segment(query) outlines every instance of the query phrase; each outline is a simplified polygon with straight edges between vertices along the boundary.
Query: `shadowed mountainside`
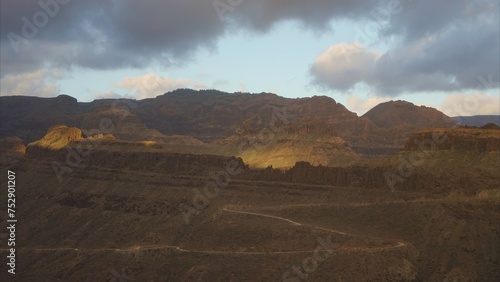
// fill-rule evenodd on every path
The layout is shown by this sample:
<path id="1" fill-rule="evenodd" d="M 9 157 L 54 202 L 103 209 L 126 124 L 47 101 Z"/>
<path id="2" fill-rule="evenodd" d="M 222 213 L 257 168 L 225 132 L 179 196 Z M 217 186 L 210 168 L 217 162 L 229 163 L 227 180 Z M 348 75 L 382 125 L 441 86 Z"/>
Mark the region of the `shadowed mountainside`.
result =
<path id="1" fill-rule="evenodd" d="M 18 136 L 28 143 L 42 138 L 48 128 L 56 124 L 62 124 L 81 128 L 84 136 L 90 136 L 102 132 L 103 123 L 108 130 L 104 133 L 125 141 L 152 141 L 169 145 L 171 152 L 198 154 L 236 155 L 242 157 L 250 166 L 265 167 L 270 164 L 279 167 L 291 167 L 296 161 L 309 161 L 314 164 L 331 165 L 345 165 L 362 155 L 385 155 L 397 152 L 413 132 L 423 127 L 453 126 L 446 116 L 434 109 L 419 107 L 407 102 L 389 102 L 359 117 L 331 98 L 323 96 L 291 99 L 268 93 L 255 94 L 241 93 L 230 94 L 214 90 L 201 90 L 180 89 L 154 98 L 136 101 L 124 99 L 118 100 L 98 100 L 88 103 L 80 103 L 68 96 L 62 95 L 55 98 L 15 97 L 0 97 L 1 117 L 1 136 Z"/>
<path id="2" fill-rule="evenodd" d="M 240 159 L 216 156 L 165 153 L 162 143 L 129 141 L 82 136 L 78 129 L 55 125 L 41 141 L 28 144 L 26 156 L 12 163 L 1 165 L 16 172 L 19 199 L 24 199 L 16 217 L 22 223 L 17 231 L 18 242 L 25 242 L 17 251 L 19 279 L 29 281 L 42 276 L 48 281 L 88 281 L 105 277 L 112 282 L 118 272 L 138 281 L 228 281 L 282 280 L 291 269 L 315 254 L 319 239 L 334 243 L 335 249 L 308 277 L 308 281 L 331 281 L 337 278 L 348 281 L 499 281 L 499 208 L 500 159 L 498 150 L 476 150 L 484 138 L 500 138 L 489 129 L 459 128 L 454 131 L 442 129 L 427 130 L 431 135 L 414 134 L 413 142 L 437 142 L 440 146 L 415 147 L 410 145 L 395 156 L 372 158 L 348 167 L 326 167 L 300 162 L 288 170 L 268 169 L 245 169 L 230 179 L 213 179 L 213 173 L 225 169 L 230 162 L 237 166 L 244 166 Z M 65 162 L 69 151 L 100 143 L 60 182 L 54 174 L 53 161 Z M 464 135 L 469 139 L 458 149 L 444 141 L 457 139 Z M 179 207 L 187 205 L 193 208 L 189 224 L 185 220 L 185 211 Z M 387 173 L 398 176 L 393 188 L 388 187 Z M 19 149 L 17 140 L 11 139 L 13 151 Z M 0 221 L 7 220 L 6 210 L 1 210 Z M 3 256 L 8 254 L 8 249 L 0 249 Z"/>
<path id="3" fill-rule="evenodd" d="M 197 174 L 216 169 L 224 169 L 227 163 L 235 163 L 234 166 L 245 169 L 245 165 L 240 158 L 209 155 L 198 155 L 171 153 L 163 149 L 166 145 L 151 141 L 142 141 L 138 142 L 117 140 L 113 135 L 102 135 L 92 136 L 87 138 L 83 137 L 81 129 L 61 126 L 52 126 L 41 140 L 30 143 L 26 148 L 26 157 L 30 159 L 37 159 L 51 161 L 53 168 L 61 171 L 64 165 L 69 169 L 76 166 L 95 167 L 103 167 L 113 169 L 156 171 L 166 173 L 174 173 Z"/>

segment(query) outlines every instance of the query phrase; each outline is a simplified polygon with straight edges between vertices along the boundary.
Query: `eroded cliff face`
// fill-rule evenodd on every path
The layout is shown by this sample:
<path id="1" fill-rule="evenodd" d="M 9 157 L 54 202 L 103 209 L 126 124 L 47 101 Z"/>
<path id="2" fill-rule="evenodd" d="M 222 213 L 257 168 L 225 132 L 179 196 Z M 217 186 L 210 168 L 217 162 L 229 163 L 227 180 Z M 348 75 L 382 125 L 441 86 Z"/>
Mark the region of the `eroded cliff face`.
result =
<path id="1" fill-rule="evenodd" d="M 266 169 L 250 171 L 243 176 L 250 179 L 259 180 L 325 184 L 337 186 L 345 186 L 406 191 L 423 191 L 437 193 L 448 193 L 452 191 L 461 191 L 466 194 L 473 195 L 482 191 L 498 185 L 500 177 L 500 129 L 492 127 L 478 128 L 461 127 L 452 129 L 445 128 L 425 129 L 414 134 L 399 153 L 391 157 L 378 158 L 361 160 L 355 164 L 343 167 L 334 167 L 316 166 L 308 162 L 298 162 L 291 168 L 287 170 L 281 170 L 270 167 Z"/>
<path id="2" fill-rule="evenodd" d="M 314 184 L 384 190 L 390 193 L 396 191 L 419 192 L 428 192 L 432 194 L 447 194 L 457 190 L 466 195 L 473 196 L 491 187 L 500 180 L 500 175 L 483 171 L 483 177 L 475 172 L 471 172 L 466 168 L 450 168 L 454 171 L 450 173 L 432 172 L 436 160 L 431 160 L 419 168 L 405 162 L 397 164 L 394 159 L 390 164 L 385 165 L 371 166 L 366 165 L 345 167 L 334 167 L 314 166 L 306 162 L 298 162 L 293 168 L 284 171 L 279 169 L 270 168 L 259 170 L 248 170 L 241 177 L 248 180 L 261 181 L 286 182 Z M 497 159 L 496 163 L 497 167 L 500 163 Z"/>
<path id="3" fill-rule="evenodd" d="M 269 181 L 322 184 L 326 185 L 352 187 L 358 187 L 370 189 L 387 189 L 388 193 L 393 190 L 414 191 L 424 191 L 441 186 L 442 179 L 434 175 L 420 173 L 411 175 L 402 181 L 394 181 L 389 174 L 397 172 L 397 168 L 389 166 L 380 166 L 376 167 L 364 166 L 334 167 L 314 166 L 307 162 L 298 162 L 294 167 L 288 170 L 284 171 L 277 169 L 269 168 L 262 170 L 254 170 L 246 172 L 243 177 L 248 179 Z"/>
<path id="4" fill-rule="evenodd" d="M 475 127 L 459 127 L 457 128 L 447 128 L 427 129 L 416 132 L 406 143 L 403 150 L 407 151 L 416 150 L 440 150 L 463 151 L 470 151 L 483 153 L 488 152 L 500 152 L 500 129 L 477 128 Z"/>
<path id="5" fill-rule="evenodd" d="M 245 168 L 244 164 L 240 158 L 207 155 L 196 155 L 154 152 L 136 152 L 132 151 L 128 152 L 113 152 L 97 149 L 92 151 L 89 155 L 83 156 L 76 156 L 78 151 L 73 148 L 69 147 L 61 150 L 48 150 L 43 148 L 31 149 L 27 155 L 28 158 L 33 158 L 47 160 L 58 163 L 58 165 L 78 166 L 89 167 L 101 167 L 122 170 L 129 170 L 150 171 L 166 173 L 193 174 L 203 173 L 223 169 L 229 164 L 241 168 Z"/>
<path id="6" fill-rule="evenodd" d="M 245 169 L 245 165 L 240 158 L 208 155 L 181 154 L 165 152 L 160 144 L 150 141 L 137 142 L 119 141 L 110 135 L 100 135 L 84 138 L 80 129 L 63 126 L 56 126 L 51 128 L 41 140 L 32 143 L 27 146 L 26 157 L 54 162 L 59 169 L 66 167 L 70 168 L 94 166 L 115 169 L 123 169 L 151 171 L 170 173 L 183 173 L 194 174 L 226 168 L 228 164 L 233 167 Z"/>
<path id="7" fill-rule="evenodd" d="M 57 125 L 49 128 L 45 136 L 41 139 L 32 143 L 28 144 L 28 149 L 33 147 L 37 147 L 46 148 L 50 150 L 56 150 L 61 149 L 65 147 L 74 142 L 84 140 L 83 133 L 79 128 L 73 127 L 68 127 L 64 125 Z"/>

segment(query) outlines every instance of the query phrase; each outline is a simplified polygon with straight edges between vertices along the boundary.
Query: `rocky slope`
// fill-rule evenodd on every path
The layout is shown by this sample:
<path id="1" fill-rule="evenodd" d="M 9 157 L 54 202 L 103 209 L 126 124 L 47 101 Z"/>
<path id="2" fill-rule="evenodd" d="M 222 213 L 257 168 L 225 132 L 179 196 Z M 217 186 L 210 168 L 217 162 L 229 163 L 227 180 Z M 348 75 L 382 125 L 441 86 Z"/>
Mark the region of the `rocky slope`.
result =
<path id="1" fill-rule="evenodd" d="M 342 165 L 340 161 L 346 156 L 367 155 L 385 155 L 397 152 L 414 131 L 422 127 L 451 126 L 443 114 L 433 109 L 414 106 L 410 103 L 400 102 L 382 106 L 371 111 L 363 117 L 359 117 L 331 98 L 323 96 L 291 99 L 268 93 L 255 94 L 241 93 L 230 94 L 214 90 L 201 90 L 179 89 L 154 98 L 137 101 L 124 99 L 118 100 L 97 100 L 90 103 L 79 103 L 71 97 L 62 95 L 54 98 L 16 97 L 0 97 L 1 117 L 1 136 L 18 136 L 27 142 L 32 142 L 43 137 L 47 128 L 55 124 L 64 124 L 82 129 L 84 135 L 111 134 L 122 140 L 133 141 L 153 141 L 170 145 L 173 151 L 185 153 L 247 156 L 255 150 L 254 141 L 259 142 L 262 150 L 256 163 L 261 166 L 271 164 L 277 166 L 288 167 L 296 161 L 302 160 L 324 165 Z M 294 159 L 298 152 L 303 152 L 304 159 Z M 347 145 L 337 142 L 331 140 L 344 140 Z M 286 149 L 279 152 L 280 144 Z M 325 151 L 320 148 L 332 148 Z"/>
<path id="2" fill-rule="evenodd" d="M 492 129 L 461 127 L 453 129 L 440 128 L 421 130 L 413 135 L 402 150 L 395 156 L 361 160 L 352 165 L 343 167 L 327 167 L 320 165 L 314 165 L 308 162 L 298 162 L 290 169 L 282 170 L 269 167 L 265 169 L 248 171 L 244 176 L 249 179 L 259 180 L 325 184 L 339 186 L 350 186 L 391 190 L 420 191 L 446 193 L 457 190 L 470 195 L 474 195 L 498 186 L 500 180 L 500 129 Z"/>
<path id="3" fill-rule="evenodd" d="M 64 125 L 57 125 L 49 128 L 46 135 L 41 139 L 35 142 L 28 144 L 28 148 L 38 147 L 42 147 L 47 149 L 54 150 L 62 149 L 67 146 L 74 142 L 84 140 L 83 134 L 81 130 L 75 127 L 68 127 Z"/>
<path id="4" fill-rule="evenodd" d="M 500 128 L 494 126 L 492 127 L 483 128 L 471 127 L 460 127 L 451 129 L 447 128 L 431 129 L 427 129 L 416 132 L 405 144 L 404 150 L 440 150 L 463 151 L 470 151 L 483 153 L 486 152 L 500 152 Z"/>
<path id="5" fill-rule="evenodd" d="M 146 141 L 138 142 L 117 140 L 113 135 L 98 135 L 85 138 L 80 129 L 67 127 L 61 125 L 50 128 L 45 136 L 40 140 L 29 144 L 26 148 L 26 158 L 49 161 L 59 170 L 65 168 L 69 170 L 81 166 L 103 167 L 115 170 L 135 170 L 156 171 L 166 173 L 195 174 L 218 169 L 225 169 L 228 163 L 241 168 L 247 168 L 240 158 L 209 155 L 200 155 L 172 153 L 164 149 L 164 145 L 153 141 Z"/>

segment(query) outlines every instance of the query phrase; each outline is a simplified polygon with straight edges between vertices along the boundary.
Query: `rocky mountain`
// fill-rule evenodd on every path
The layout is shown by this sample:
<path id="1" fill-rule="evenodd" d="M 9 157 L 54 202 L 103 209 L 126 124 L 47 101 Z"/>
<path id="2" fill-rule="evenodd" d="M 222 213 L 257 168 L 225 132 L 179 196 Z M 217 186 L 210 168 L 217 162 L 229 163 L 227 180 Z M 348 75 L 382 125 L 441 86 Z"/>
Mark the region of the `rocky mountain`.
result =
<path id="1" fill-rule="evenodd" d="M 238 167 L 242 168 L 246 167 L 240 158 L 209 155 L 197 155 L 173 153 L 163 149 L 165 145 L 152 141 L 144 141 L 140 142 L 117 140 L 113 135 L 97 135 L 85 138 L 79 128 L 61 126 L 52 126 L 42 139 L 31 143 L 26 147 L 25 156 L 29 159 L 33 159 L 50 161 L 53 168 L 63 174 L 68 171 L 72 171 L 76 167 L 98 167 L 114 169 L 157 171 L 164 173 L 198 174 L 202 172 L 225 168 L 228 162 L 235 162 Z"/>
<path id="2" fill-rule="evenodd" d="M 419 107 L 409 102 L 399 100 L 397 101 L 391 101 L 379 104 L 363 115 L 365 117 L 369 119 L 378 126 L 384 128 L 388 128 L 400 126 L 411 126 L 417 129 L 436 127 L 451 127 L 455 125 L 455 121 L 441 112 L 433 108 L 422 106 Z"/>
<path id="3" fill-rule="evenodd" d="M 20 97 L 0 97 L 1 121 L 1 136 L 18 136 L 28 143 L 39 140 L 51 126 L 59 124 L 80 128 L 85 137 L 97 134 L 111 134 L 120 140 L 129 141 L 151 141 L 169 145 L 171 152 L 198 154 L 234 155 L 243 157 L 248 163 L 259 167 L 271 165 L 290 168 L 296 161 L 306 160 L 318 165 L 344 165 L 362 155 L 383 155 L 397 152 L 414 131 L 426 127 L 442 126 L 451 127 L 455 123 L 440 112 L 432 108 L 418 107 L 410 103 L 400 101 L 386 103 L 378 106 L 360 118 L 330 97 L 321 96 L 292 99 L 269 93 L 252 94 L 246 93 L 226 93 L 214 90 L 201 90 L 179 89 L 154 98 L 136 101 L 125 99 L 114 100 L 106 99 L 83 103 L 65 95 L 54 98 Z"/>
<path id="4" fill-rule="evenodd" d="M 15 216 L 22 223 L 17 234 L 18 242 L 30 242 L 16 252 L 20 281 L 28 281 L 33 277 L 46 277 L 48 281 L 94 281 L 103 277 L 109 281 L 116 281 L 120 273 L 130 281 L 253 281 L 258 277 L 281 279 L 295 267 L 306 263 L 324 242 L 330 242 L 332 255 L 323 260 L 315 273 L 309 273 L 309 281 L 330 281 L 336 277 L 343 281 L 498 281 L 499 245 L 500 162 L 498 142 L 500 129 L 491 124 L 481 128 L 437 128 L 420 130 L 412 135 L 404 148 L 394 155 L 362 159 L 351 165 L 331 167 L 301 160 L 286 170 L 269 167 L 261 169 L 248 168 L 241 158 L 200 154 L 174 153 L 173 145 L 186 142 L 184 149 L 209 148 L 222 148 L 240 151 L 247 157 L 254 155 L 266 166 L 266 154 L 279 161 L 292 161 L 291 155 L 319 162 L 341 157 L 340 153 L 355 152 L 345 138 L 336 135 L 355 136 L 356 130 L 345 126 L 332 115 L 297 118 L 272 109 L 269 114 L 250 115 L 224 138 L 204 142 L 187 135 L 165 135 L 168 139 L 138 141 L 115 138 L 114 133 L 139 135 L 127 122 L 130 117 L 146 129 L 138 111 L 129 111 L 124 107 L 106 111 L 105 106 L 100 112 L 97 126 L 101 130 L 82 130 L 73 126 L 52 126 L 42 137 L 25 148 L 20 138 L 9 137 L 0 140 L 2 152 L 1 166 L 16 172 L 16 196 L 24 201 Z M 366 118 L 347 115 L 342 117 L 352 125 L 367 124 L 365 140 L 377 140 L 379 132 L 399 134 L 391 128 L 380 128 Z M 323 104 L 348 114 L 337 104 L 326 98 Z M 18 155 L 26 154 L 18 158 L 3 158 L 4 149 Z M 93 111 L 84 110 L 73 117 L 76 121 L 84 114 L 93 117 Z M 9 219 L 6 209 L 0 212 L 0 222 Z M 330 249 L 326 249 L 318 255 L 328 255 Z M 3 248 L 2 255 L 8 256 L 9 250 Z M 291 106 L 293 114 L 301 112 Z"/>

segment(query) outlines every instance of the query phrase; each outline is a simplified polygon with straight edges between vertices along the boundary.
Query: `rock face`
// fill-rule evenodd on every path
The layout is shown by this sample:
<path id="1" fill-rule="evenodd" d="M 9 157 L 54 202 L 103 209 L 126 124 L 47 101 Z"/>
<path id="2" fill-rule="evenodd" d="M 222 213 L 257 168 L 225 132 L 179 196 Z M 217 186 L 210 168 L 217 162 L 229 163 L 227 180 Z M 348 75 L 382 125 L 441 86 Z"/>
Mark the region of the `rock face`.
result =
<path id="1" fill-rule="evenodd" d="M 243 169 L 247 169 L 247 167 L 240 158 L 208 155 L 196 155 L 153 152 L 119 152 L 96 149 L 91 151 L 89 155 L 81 156 L 70 155 L 66 149 L 52 151 L 41 149 L 29 150 L 26 157 L 40 159 L 56 162 L 56 166 L 63 166 L 70 161 L 72 165 L 76 163 L 78 167 L 84 168 L 89 166 L 123 170 L 153 171 L 162 173 L 191 174 L 198 175 L 221 170 L 225 170 L 228 165 Z M 72 152 L 78 152 L 74 148 Z"/>
<path id="2" fill-rule="evenodd" d="M 181 173 L 194 174 L 209 171 L 225 170 L 227 165 L 246 170 L 246 166 L 240 158 L 208 155 L 179 154 L 164 152 L 161 145 L 153 141 L 145 142 L 134 142 L 118 141 L 111 135 L 100 135 L 84 138 L 80 129 L 61 125 L 50 128 L 46 135 L 40 140 L 29 144 L 26 151 L 26 157 L 56 162 L 58 167 L 65 165 L 69 167 L 88 166 L 103 167 L 115 169 L 126 169 L 152 171 L 156 171 L 168 173 Z"/>
<path id="3" fill-rule="evenodd" d="M 374 189 L 386 189 L 389 191 L 392 189 L 418 191 L 425 191 L 440 185 L 439 183 L 446 181 L 430 174 L 414 174 L 404 180 L 404 182 L 397 182 L 391 187 L 386 176 L 388 172 L 397 171 L 397 169 L 389 166 L 374 166 L 376 167 L 364 166 L 334 167 L 314 166 L 307 162 L 299 162 L 292 168 L 285 171 L 274 169 L 270 167 L 266 169 L 249 171 L 242 177 L 254 180 L 259 180 L 300 183 L 310 183 L 350 187 L 358 187 Z"/>
<path id="4" fill-rule="evenodd" d="M 56 150 L 61 149 L 65 147 L 74 142 L 83 140 L 83 134 L 81 130 L 75 127 L 68 127 L 64 125 L 57 125 L 50 128 L 45 136 L 40 140 L 29 144 L 27 148 L 36 147 L 40 147 L 52 150 Z"/>
<path id="5" fill-rule="evenodd" d="M 282 170 L 269 167 L 265 169 L 248 171 L 243 177 L 256 180 L 325 184 L 337 186 L 348 186 L 405 191 L 450 192 L 457 189 L 471 195 L 498 185 L 500 178 L 498 171 L 500 167 L 500 160 L 497 156 L 500 152 L 500 129 L 488 125 L 488 129 L 467 127 L 426 129 L 415 133 L 407 143 L 403 150 L 393 157 L 376 159 L 345 167 L 327 167 L 306 162 L 298 162 L 291 168 L 287 170 Z"/>
<path id="6" fill-rule="evenodd" d="M 427 129 L 416 132 L 406 143 L 403 150 L 445 150 L 458 151 L 491 152 L 500 152 L 500 129 L 493 127 L 495 125 L 485 128 L 467 127 L 460 127 L 452 129 L 438 128 L 440 129 Z"/>

